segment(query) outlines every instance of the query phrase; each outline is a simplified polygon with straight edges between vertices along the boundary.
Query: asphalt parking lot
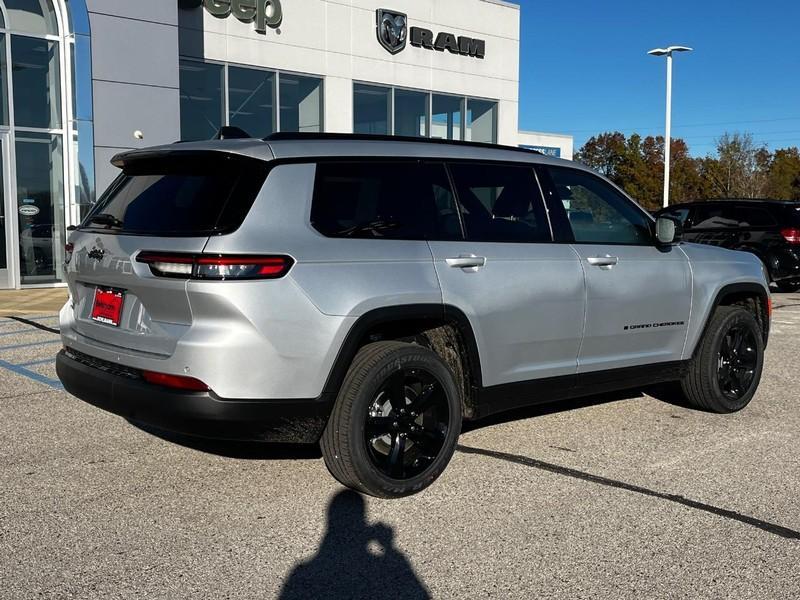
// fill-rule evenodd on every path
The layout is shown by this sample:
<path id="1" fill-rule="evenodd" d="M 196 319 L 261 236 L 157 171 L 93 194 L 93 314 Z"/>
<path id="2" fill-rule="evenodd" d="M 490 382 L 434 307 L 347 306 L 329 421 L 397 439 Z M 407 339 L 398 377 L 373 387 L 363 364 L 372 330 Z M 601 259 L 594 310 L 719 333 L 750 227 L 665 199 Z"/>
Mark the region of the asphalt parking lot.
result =
<path id="1" fill-rule="evenodd" d="M 347 492 L 330 477 L 315 449 L 173 443 L 67 396 L 55 376 L 54 355 L 59 346 L 56 317 L 44 314 L 21 321 L 0 317 L 0 596 L 4 598 L 367 598 L 656 598 L 796 598 L 800 592 L 800 368 L 800 295 L 776 294 L 772 333 L 762 385 L 752 404 L 738 415 L 722 416 L 703 413 L 636 392 L 538 408 L 473 427 L 462 436 L 460 449 L 440 481 L 422 495 L 398 501 L 381 501 Z"/>

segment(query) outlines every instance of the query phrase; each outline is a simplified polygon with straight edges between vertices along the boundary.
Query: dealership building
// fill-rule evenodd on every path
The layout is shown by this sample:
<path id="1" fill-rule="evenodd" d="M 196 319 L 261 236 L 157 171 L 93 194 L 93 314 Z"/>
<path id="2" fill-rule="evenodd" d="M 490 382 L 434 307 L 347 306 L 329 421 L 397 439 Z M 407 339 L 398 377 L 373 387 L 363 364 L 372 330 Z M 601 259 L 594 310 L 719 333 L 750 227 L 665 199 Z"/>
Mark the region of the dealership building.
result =
<path id="1" fill-rule="evenodd" d="M 0 289 L 60 285 L 67 228 L 77 223 L 118 172 L 109 160 L 120 151 L 177 141 L 213 138 L 222 126 L 235 126 L 258 138 L 277 132 L 327 132 L 417 136 L 496 143 L 534 148 L 555 156 L 572 158 L 572 137 L 519 131 L 520 6 L 500 0 L 0 0 Z"/>

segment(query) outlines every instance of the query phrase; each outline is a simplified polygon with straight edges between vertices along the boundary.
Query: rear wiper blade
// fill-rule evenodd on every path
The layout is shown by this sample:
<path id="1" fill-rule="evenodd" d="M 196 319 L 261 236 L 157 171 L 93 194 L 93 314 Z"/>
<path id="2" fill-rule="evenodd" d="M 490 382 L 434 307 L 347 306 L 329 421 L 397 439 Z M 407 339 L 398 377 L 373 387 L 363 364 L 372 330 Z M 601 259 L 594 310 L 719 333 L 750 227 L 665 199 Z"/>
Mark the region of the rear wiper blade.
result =
<path id="1" fill-rule="evenodd" d="M 105 225 L 111 227 L 121 228 L 123 226 L 123 222 L 117 218 L 110 214 L 106 213 L 100 213 L 90 217 L 88 223 L 96 223 L 101 225 Z"/>

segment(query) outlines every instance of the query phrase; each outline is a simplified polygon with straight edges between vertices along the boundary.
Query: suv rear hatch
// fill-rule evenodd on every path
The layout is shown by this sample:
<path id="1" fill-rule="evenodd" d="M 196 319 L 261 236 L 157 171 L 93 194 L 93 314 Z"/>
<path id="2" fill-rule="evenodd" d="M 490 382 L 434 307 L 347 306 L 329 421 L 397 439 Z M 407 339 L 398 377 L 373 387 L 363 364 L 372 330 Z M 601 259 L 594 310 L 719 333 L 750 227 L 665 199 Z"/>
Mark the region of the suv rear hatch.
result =
<path id="1" fill-rule="evenodd" d="M 257 159 L 216 151 L 168 150 L 122 154 L 112 161 L 123 170 L 76 231 L 71 234 L 67 248 L 67 279 L 74 305 L 74 331 L 84 342 L 112 351 L 123 349 L 157 357 L 171 356 L 181 336 L 192 323 L 192 314 L 187 293 L 187 278 L 156 276 L 149 265 L 136 260 L 141 253 L 191 256 L 202 253 L 210 237 L 232 232 L 241 225 L 266 179 L 269 163 Z"/>

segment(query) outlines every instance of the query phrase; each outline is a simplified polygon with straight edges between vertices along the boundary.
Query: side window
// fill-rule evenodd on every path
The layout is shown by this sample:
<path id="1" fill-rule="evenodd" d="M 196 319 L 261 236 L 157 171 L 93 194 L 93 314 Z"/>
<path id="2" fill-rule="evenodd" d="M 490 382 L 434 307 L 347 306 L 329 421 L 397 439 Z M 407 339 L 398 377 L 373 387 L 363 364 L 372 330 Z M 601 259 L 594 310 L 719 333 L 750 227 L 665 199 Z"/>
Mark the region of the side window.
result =
<path id="1" fill-rule="evenodd" d="M 685 228 L 687 225 L 688 217 L 690 212 L 690 208 L 675 208 L 664 211 L 665 212 L 661 213 L 663 216 L 670 217 L 673 219 L 679 221 Z"/>
<path id="2" fill-rule="evenodd" d="M 589 173 L 568 168 L 550 167 L 549 170 L 558 195 L 565 208 L 576 243 L 601 243 L 639 245 L 648 245 L 652 243 L 651 222 L 642 211 L 603 180 Z"/>
<path id="3" fill-rule="evenodd" d="M 739 227 L 746 228 L 750 227 L 755 228 L 772 227 L 777 224 L 769 211 L 761 207 L 745 205 L 740 205 L 736 207 L 736 217 L 738 221 Z"/>
<path id="4" fill-rule="evenodd" d="M 551 234 L 540 192 L 531 167 L 476 163 L 459 163 L 449 165 L 460 202 L 467 239 L 475 241 L 498 242 L 551 242 Z"/>
<path id="5" fill-rule="evenodd" d="M 704 205 L 696 209 L 693 219 L 693 228 L 702 230 L 719 229 L 731 229 L 739 227 L 739 221 L 732 206 L 721 203 L 718 205 Z"/>
<path id="6" fill-rule="evenodd" d="M 325 162 L 317 165 L 316 185 L 311 217 L 312 225 L 322 234 L 331 237 L 402 239 L 409 240 L 439 239 L 444 240 L 462 239 L 461 230 L 454 196 L 443 164 L 425 164 L 415 161 L 377 162 Z"/>

